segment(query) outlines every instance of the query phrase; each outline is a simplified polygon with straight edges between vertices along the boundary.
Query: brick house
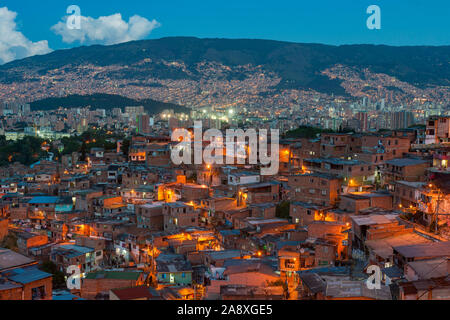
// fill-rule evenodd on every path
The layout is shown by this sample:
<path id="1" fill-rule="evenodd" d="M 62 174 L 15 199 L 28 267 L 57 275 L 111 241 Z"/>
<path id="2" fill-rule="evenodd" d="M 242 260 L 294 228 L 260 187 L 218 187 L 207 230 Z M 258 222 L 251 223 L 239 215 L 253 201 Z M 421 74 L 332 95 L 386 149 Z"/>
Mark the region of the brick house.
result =
<path id="1" fill-rule="evenodd" d="M 182 227 L 191 227 L 198 226 L 199 220 L 199 215 L 197 211 L 194 207 L 189 205 L 182 202 L 175 202 L 171 203 L 163 203 L 164 228 L 165 231 L 176 230 Z"/>
<path id="2" fill-rule="evenodd" d="M 44 272 L 38 269 L 36 261 L 10 250 L 0 248 L 0 300 L 52 300 L 52 275 Z"/>
<path id="3" fill-rule="evenodd" d="M 338 200 L 340 189 L 340 181 L 338 177 L 333 175 L 322 173 L 309 173 L 311 174 L 296 175 L 288 177 L 288 185 L 291 189 L 290 199 L 294 201 L 309 202 L 320 205 L 334 205 Z"/>
<path id="4" fill-rule="evenodd" d="M 390 186 L 392 190 L 395 181 L 400 181 L 421 182 L 425 181 L 426 177 L 426 170 L 430 167 L 431 163 L 429 161 L 417 159 L 401 158 L 403 159 L 395 159 L 386 161 L 385 166 L 382 171 L 383 184 L 391 185 Z"/>
<path id="5" fill-rule="evenodd" d="M 427 183 L 422 182 L 398 181 L 396 181 L 394 185 L 394 204 L 396 207 L 409 208 L 417 208 L 420 198 L 420 194 L 421 196 L 420 189 Z"/>
<path id="6" fill-rule="evenodd" d="M 163 204 L 161 203 L 151 203 L 147 204 L 135 206 L 135 210 L 137 222 L 138 227 L 152 230 L 156 231 L 160 231 L 164 229 L 164 225 Z"/>
<path id="7" fill-rule="evenodd" d="M 82 281 L 81 288 L 81 298 L 90 300 L 101 299 L 102 295 L 109 296 L 109 291 L 113 289 L 122 288 L 128 288 L 142 286 L 146 280 L 143 272 L 139 271 L 100 271 L 88 273 Z"/>
<path id="8" fill-rule="evenodd" d="M 315 221 L 325 220 L 327 215 L 327 210 L 331 208 L 331 207 L 322 206 L 304 202 L 295 201 L 291 203 L 290 210 L 290 216 L 293 222 L 302 226 L 308 225 Z"/>
<path id="9" fill-rule="evenodd" d="M 17 246 L 19 250 L 20 253 L 27 255 L 30 248 L 44 245 L 48 243 L 48 236 L 44 234 L 37 234 L 25 232 L 18 232 L 17 235 Z"/>
<path id="10" fill-rule="evenodd" d="M 247 185 L 244 187 L 241 186 L 237 194 L 238 202 L 238 206 L 249 204 L 263 203 L 272 202 L 279 202 L 281 194 L 281 188 L 280 184 L 274 181 L 260 183 Z"/>
<path id="11" fill-rule="evenodd" d="M 341 196 L 341 200 L 339 205 L 339 209 L 357 214 L 362 210 L 367 208 L 376 207 L 391 210 L 393 209 L 393 198 L 390 193 L 372 192 L 360 192 L 356 193 L 349 193 Z"/>
<path id="12" fill-rule="evenodd" d="M 240 264 L 227 267 L 223 274 L 223 280 L 211 280 L 211 285 L 206 287 L 206 300 L 217 299 L 220 297 L 220 289 L 222 286 L 233 285 L 233 284 L 238 285 L 254 286 L 262 288 L 269 287 L 269 284 L 275 282 L 280 279 L 271 267 L 263 263 L 250 264 L 245 262 Z"/>
<path id="13" fill-rule="evenodd" d="M 375 180 L 375 173 L 377 169 L 376 166 L 370 163 L 355 159 L 327 158 L 312 158 L 304 160 L 304 165 L 308 171 L 318 172 L 336 175 L 340 178 L 342 182 L 343 192 L 354 191 L 360 191 L 361 188 L 366 185 L 371 185 Z"/>
<path id="14" fill-rule="evenodd" d="M 357 147 L 359 147 L 355 143 L 355 139 L 352 134 L 342 133 L 322 133 L 321 137 L 320 156 L 337 158 L 342 157 L 350 153 L 355 153 L 358 151 Z"/>
<path id="15" fill-rule="evenodd" d="M 362 138 L 362 150 L 372 150 L 376 148 L 382 148 L 387 157 L 386 160 L 389 158 L 399 158 L 409 151 L 411 145 L 411 141 L 409 137 L 403 137 L 392 135 L 388 135 L 373 134 L 369 135 L 364 135 Z"/>

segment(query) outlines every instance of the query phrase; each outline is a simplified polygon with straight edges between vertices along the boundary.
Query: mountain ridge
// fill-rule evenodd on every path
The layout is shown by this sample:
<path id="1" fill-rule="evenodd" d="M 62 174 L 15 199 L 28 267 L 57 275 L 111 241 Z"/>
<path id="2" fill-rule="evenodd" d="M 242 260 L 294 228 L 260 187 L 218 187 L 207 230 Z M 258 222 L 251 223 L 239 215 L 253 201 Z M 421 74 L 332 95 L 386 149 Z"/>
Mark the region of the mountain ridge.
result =
<path id="1" fill-rule="evenodd" d="M 199 65 L 220 63 L 212 68 L 226 67 L 232 70 L 221 71 L 224 80 L 242 80 L 260 72 L 269 74 L 274 79 L 278 79 L 277 84 L 270 86 L 277 92 L 284 90 L 313 90 L 321 93 L 345 96 L 351 95 L 343 85 L 344 78 L 334 75 L 326 75 L 327 70 L 342 65 L 361 75 L 367 70 L 375 74 L 384 74 L 419 88 L 438 86 L 450 87 L 450 46 L 395 46 L 366 44 L 330 45 L 315 43 L 299 43 L 273 40 L 177 37 L 168 37 L 158 39 L 133 41 L 109 46 L 93 45 L 55 51 L 46 55 L 35 56 L 11 62 L 0 67 L 0 84 L 9 85 L 16 83 L 39 81 L 41 76 L 46 76 L 57 70 L 79 72 L 76 67 L 90 65 L 100 67 L 122 66 L 103 75 L 109 80 L 133 80 L 144 81 L 150 76 L 158 80 L 180 80 L 199 81 L 209 78 L 205 70 L 199 70 Z M 240 72 L 244 66 L 251 66 L 253 69 Z M 56 74 L 61 77 L 61 72 Z"/>
<path id="2" fill-rule="evenodd" d="M 54 110 L 60 107 L 69 108 L 69 109 L 74 108 L 91 106 L 92 108 L 109 110 L 113 108 L 121 108 L 123 112 L 125 106 L 143 106 L 146 111 L 151 115 L 157 114 L 165 110 L 172 110 L 176 113 L 189 113 L 190 109 L 183 106 L 157 101 L 151 99 L 139 100 L 130 99 L 119 95 L 102 94 L 89 95 L 71 95 L 64 97 L 56 97 L 39 100 L 30 103 L 31 110 L 36 111 L 43 111 Z"/>

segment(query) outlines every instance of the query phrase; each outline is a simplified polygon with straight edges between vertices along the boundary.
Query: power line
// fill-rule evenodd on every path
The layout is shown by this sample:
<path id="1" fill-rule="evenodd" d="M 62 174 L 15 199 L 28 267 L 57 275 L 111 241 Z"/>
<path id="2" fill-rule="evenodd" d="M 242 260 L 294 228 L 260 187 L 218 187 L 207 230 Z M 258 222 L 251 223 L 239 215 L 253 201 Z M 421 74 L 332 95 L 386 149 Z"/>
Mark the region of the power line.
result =
<path id="1" fill-rule="evenodd" d="M 444 261 L 435 266 L 434 268 L 424 275 L 425 276 L 436 270 L 438 267 L 444 263 L 448 263 L 449 258 L 447 257 Z M 425 290 L 425 292 L 416 299 L 419 300 L 420 298 L 431 290 L 432 290 L 438 287 L 440 285 L 435 285 L 437 286 L 431 287 L 427 290 Z"/>

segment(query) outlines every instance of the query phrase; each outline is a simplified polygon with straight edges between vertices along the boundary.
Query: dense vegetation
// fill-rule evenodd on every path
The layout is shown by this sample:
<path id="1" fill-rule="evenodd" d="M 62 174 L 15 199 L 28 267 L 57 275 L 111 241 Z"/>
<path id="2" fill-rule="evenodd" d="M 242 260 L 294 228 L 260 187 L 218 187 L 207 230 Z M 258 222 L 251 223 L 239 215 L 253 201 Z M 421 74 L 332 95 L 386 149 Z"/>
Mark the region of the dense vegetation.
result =
<path id="1" fill-rule="evenodd" d="M 150 114 L 157 114 L 167 109 L 171 109 L 178 113 L 184 112 L 188 113 L 191 109 L 175 104 L 161 102 L 149 99 L 137 100 L 132 99 L 118 95 L 100 94 L 95 94 L 93 95 L 71 95 L 66 97 L 54 98 L 49 98 L 37 101 L 31 103 L 32 110 L 53 110 L 60 107 L 73 108 L 91 106 L 91 108 L 96 109 L 96 108 L 109 110 L 115 108 L 121 108 L 122 110 L 127 106 L 144 106 L 145 110 Z"/>
<path id="2" fill-rule="evenodd" d="M 335 131 L 330 129 L 322 129 L 317 127 L 305 126 L 300 126 L 299 128 L 286 132 L 285 136 L 283 137 L 288 138 L 307 138 L 309 139 L 316 138 L 318 134 L 325 133 L 334 133 L 338 132 L 339 133 L 351 132 L 352 130 L 347 128 L 343 128 L 343 129 L 339 131 Z"/>
<path id="3" fill-rule="evenodd" d="M 48 152 L 43 149 L 42 147 L 45 143 L 50 147 L 49 152 L 53 152 L 55 161 L 59 159 L 61 155 L 71 154 L 73 152 L 81 152 L 82 159 L 89 153 L 92 148 L 103 148 L 106 150 L 115 150 L 117 146 L 117 140 L 125 139 L 125 147 L 128 148 L 129 142 L 124 135 L 112 133 L 102 129 L 91 129 L 78 136 L 74 136 L 67 138 L 62 138 L 61 142 L 64 146 L 62 150 L 56 149 L 51 142 L 40 138 L 29 136 L 17 141 L 6 141 L 5 136 L 0 136 L 0 166 L 7 165 L 16 162 L 26 165 L 30 165 L 43 158 L 48 156 Z"/>
<path id="4" fill-rule="evenodd" d="M 29 136 L 17 141 L 6 141 L 5 136 L 0 136 L 0 166 L 6 165 L 10 163 L 19 162 L 25 165 L 30 165 L 38 160 L 43 157 L 47 155 L 47 152 L 42 149 L 42 145 L 44 142 L 44 140 L 39 138 Z"/>
<path id="5" fill-rule="evenodd" d="M 56 264 L 51 261 L 45 261 L 47 262 L 43 262 L 39 269 L 43 271 L 53 275 L 52 279 L 53 281 L 53 289 L 60 289 L 65 288 L 66 283 L 65 276 L 64 272 L 60 271 L 57 266 Z"/>
<path id="6" fill-rule="evenodd" d="M 91 148 L 103 148 L 108 151 L 109 150 L 115 150 L 117 146 L 117 140 L 124 139 L 124 135 L 113 134 L 103 129 L 90 129 L 79 136 L 74 136 L 67 138 L 60 139 L 64 146 L 64 148 L 59 154 L 63 155 L 70 154 L 73 152 L 80 152 L 85 155 L 89 152 Z"/>

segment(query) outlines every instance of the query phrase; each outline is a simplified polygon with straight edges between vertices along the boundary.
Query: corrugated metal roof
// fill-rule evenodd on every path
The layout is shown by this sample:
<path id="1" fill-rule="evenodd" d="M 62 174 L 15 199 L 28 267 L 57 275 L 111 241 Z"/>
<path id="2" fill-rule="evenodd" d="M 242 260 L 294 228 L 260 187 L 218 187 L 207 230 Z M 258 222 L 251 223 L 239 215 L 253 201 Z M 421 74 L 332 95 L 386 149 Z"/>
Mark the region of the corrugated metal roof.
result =
<path id="1" fill-rule="evenodd" d="M 36 196 L 38 197 L 34 197 L 27 203 L 32 204 L 55 204 L 58 202 L 59 198 L 60 197 L 50 196 Z"/>
<path id="2" fill-rule="evenodd" d="M 450 241 L 445 242 L 438 242 L 423 244 L 410 245 L 393 247 L 395 251 L 407 258 L 424 257 L 439 257 L 450 256 Z"/>
<path id="3" fill-rule="evenodd" d="M 19 268 L 4 272 L 2 275 L 8 278 L 8 279 L 18 283 L 25 284 L 44 279 L 52 276 L 51 274 L 44 272 L 40 270 L 36 267 L 30 267 L 26 268 Z"/>

